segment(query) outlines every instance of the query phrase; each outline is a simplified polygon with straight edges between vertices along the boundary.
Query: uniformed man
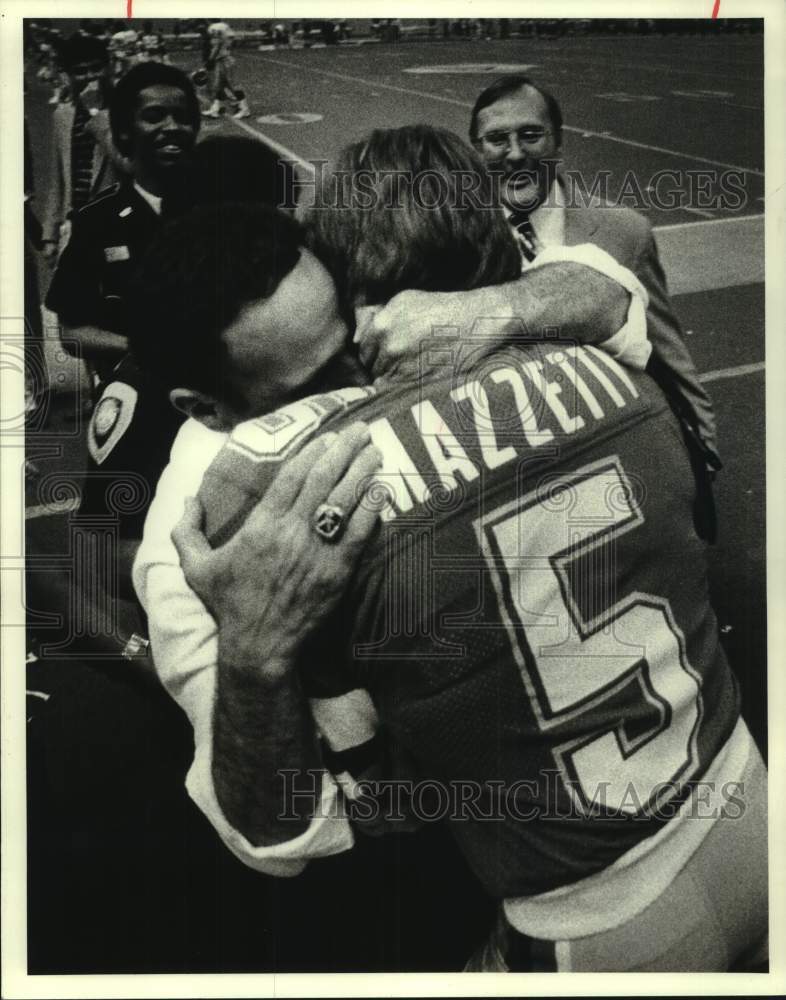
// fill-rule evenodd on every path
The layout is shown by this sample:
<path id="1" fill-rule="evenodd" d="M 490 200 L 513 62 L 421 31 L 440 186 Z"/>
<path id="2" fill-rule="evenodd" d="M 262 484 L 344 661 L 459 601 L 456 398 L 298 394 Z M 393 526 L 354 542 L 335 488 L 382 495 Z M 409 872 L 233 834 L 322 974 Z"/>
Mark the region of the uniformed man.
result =
<path id="1" fill-rule="evenodd" d="M 105 382 L 114 366 L 127 351 L 125 301 L 127 284 L 136 259 L 143 252 L 158 227 L 163 195 L 176 186 L 194 147 L 200 123 L 199 106 L 191 81 L 178 68 L 147 62 L 131 69 L 116 87 L 111 99 L 110 122 L 113 144 L 129 164 L 129 178 L 99 196 L 74 215 L 71 238 L 62 255 L 47 296 L 47 306 L 59 315 L 65 336 L 81 348 L 81 356 L 93 363 L 101 381 Z"/>
<path id="2" fill-rule="evenodd" d="M 127 289 L 132 270 L 160 225 L 162 202 L 167 194 L 182 183 L 193 151 L 200 123 L 199 104 L 189 78 L 176 67 L 150 62 L 133 67 L 113 91 L 110 109 L 111 137 L 119 153 L 127 159 L 130 171 L 126 180 L 104 192 L 74 215 L 71 238 L 62 255 L 49 290 L 47 306 L 59 315 L 66 337 L 95 368 L 104 390 L 96 405 L 88 432 L 88 465 L 80 509 L 80 517 L 110 516 L 117 522 L 119 545 L 117 564 L 122 592 L 150 498 L 180 421 L 166 399 L 137 370 L 127 355 Z"/>
<path id="3" fill-rule="evenodd" d="M 121 587 L 129 580 L 132 559 L 142 532 L 145 515 L 160 475 L 168 461 L 170 448 L 184 415 L 170 403 L 169 394 L 127 356 L 117 365 L 95 409 L 88 430 L 89 474 L 79 515 L 112 514 L 118 524 Z M 162 212 L 169 219 L 198 204 L 228 201 L 263 203 L 294 208 L 295 175 L 290 164 L 280 161 L 275 153 L 257 140 L 239 136 L 211 136 L 199 144 L 181 176 L 177 191 L 167 191 Z M 120 494 L 116 489 L 121 480 L 125 488 Z"/>

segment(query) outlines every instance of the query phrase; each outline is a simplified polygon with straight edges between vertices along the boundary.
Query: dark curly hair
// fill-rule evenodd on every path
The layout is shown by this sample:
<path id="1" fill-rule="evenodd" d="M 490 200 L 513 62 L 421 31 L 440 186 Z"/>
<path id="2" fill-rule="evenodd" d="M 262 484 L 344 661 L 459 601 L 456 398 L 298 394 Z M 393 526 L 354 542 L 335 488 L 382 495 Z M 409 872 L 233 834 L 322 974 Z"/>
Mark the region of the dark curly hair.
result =
<path id="1" fill-rule="evenodd" d="M 221 335 L 248 303 L 271 296 L 281 281 L 297 264 L 305 238 L 302 227 L 288 214 L 260 204 L 227 202 L 197 207 L 161 227 L 134 274 L 130 297 L 130 345 L 137 362 L 167 390 L 183 386 L 221 398 L 227 394 L 227 351 Z"/>
<path id="2" fill-rule="evenodd" d="M 261 203 L 291 211 L 296 207 L 298 177 L 293 163 L 285 160 L 263 142 L 247 136 L 221 134 L 206 137 L 197 144 L 182 173 L 176 188 L 165 193 L 163 212 L 168 218 L 197 206 L 228 201 Z"/>

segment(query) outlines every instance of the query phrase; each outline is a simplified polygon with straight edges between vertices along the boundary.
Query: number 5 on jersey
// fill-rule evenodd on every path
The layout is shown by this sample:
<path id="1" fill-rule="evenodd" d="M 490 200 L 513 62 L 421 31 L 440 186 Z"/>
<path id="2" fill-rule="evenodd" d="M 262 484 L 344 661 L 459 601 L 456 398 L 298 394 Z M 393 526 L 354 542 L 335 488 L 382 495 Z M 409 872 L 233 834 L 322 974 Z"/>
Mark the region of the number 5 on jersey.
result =
<path id="1" fill-rule="evenodd" d="M 553 753 L 570 796 L 585 810 L 593 803 L 626 813 L 648 813 L 672 797 L 698 767 L 697 737 L 702 711 L 699 676 L 687 661 L 684 637 L 666 597 L 644 592 L 616 593 L 622 575 L 624 536 L 641 529 L 645 520 L 634 490 L 616 456 L 551 480 L 533 492 L 480 518 L 474 526 L 491 572 L 503 620 L 540 730 L 551 735 Z"/>

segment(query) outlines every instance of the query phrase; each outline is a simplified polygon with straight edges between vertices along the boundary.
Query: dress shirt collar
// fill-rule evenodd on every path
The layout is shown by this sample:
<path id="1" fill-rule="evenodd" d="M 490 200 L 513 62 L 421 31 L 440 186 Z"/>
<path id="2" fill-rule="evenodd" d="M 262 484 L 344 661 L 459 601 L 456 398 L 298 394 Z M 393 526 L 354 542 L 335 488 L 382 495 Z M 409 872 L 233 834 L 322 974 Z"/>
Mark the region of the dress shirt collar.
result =
<path id="1" fill-rule="evenodd" d="M 136 191 L 149 205 L 156 215 L 161 215 L 162 198 L 153 194 L 142 187 L 135 180 L 132 185 Z"/>
<path id="2" fill-rule="evenodd" d="M 529 217 L 536 237 L 538 250 L 551 246 L 565 246 L 565 216 L 566 208 L 565 195 L 559 180 L 555 180 L 549 193 L 548 199 L 531 212 Z M 505 206 L 505 216 L 509 219 L 513 213 Z"/>

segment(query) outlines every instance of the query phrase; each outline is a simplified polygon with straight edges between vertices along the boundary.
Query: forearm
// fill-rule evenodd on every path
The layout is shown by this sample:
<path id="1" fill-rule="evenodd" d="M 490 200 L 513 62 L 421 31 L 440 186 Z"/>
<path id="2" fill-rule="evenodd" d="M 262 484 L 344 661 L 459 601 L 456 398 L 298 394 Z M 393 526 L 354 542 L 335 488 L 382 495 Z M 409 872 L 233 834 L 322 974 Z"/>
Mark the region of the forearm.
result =
<path id="1" fill-rule="evenodd" d="M 303 774 L 321 770 L 321 759 L 314 727 L 296 672 L 288 663 L 268 659 L 261 667 L 255 654 L 244 652 L 241 645 L 225 634 L 219 637 L 219 662 L 216 702 L 213 724 L 213 755 L 212 770 L 216 796 L 227 820 L 255 846 L 280 843 L 298 836 L 307 830 L 316 804 L 307 797 L 286 802 L 287 783 L 281 771 L 294 770 Z"/>
<path id="2" fill-rule="evenodd" d="M 528 334 L 539 336 L 545 331 L 558 331 L 562 337 L 586 343 L 599 343 L 614 335 L 626 322 L 630 294 L 616 281 L 593 269 L 578 263 L 560 262 L 529 269 L 517 281 L 479 291 L 489 295 L 489 305 L 509 306 L 511 318 L 511 329 L 521 332 L 521 323 Z"/>
<path id="3" fill-rule="evenodd" d="M 79 347 L 81 357 L 86 359 L 120 357 L 129 351 L 128 338 L 123 335 L 92 325 L 72 325 L 65 323 L 63 327 L 64 340 L 75 341 Z M 65 347 L 68 351 L 70 345 L 64 343 Z"/>

